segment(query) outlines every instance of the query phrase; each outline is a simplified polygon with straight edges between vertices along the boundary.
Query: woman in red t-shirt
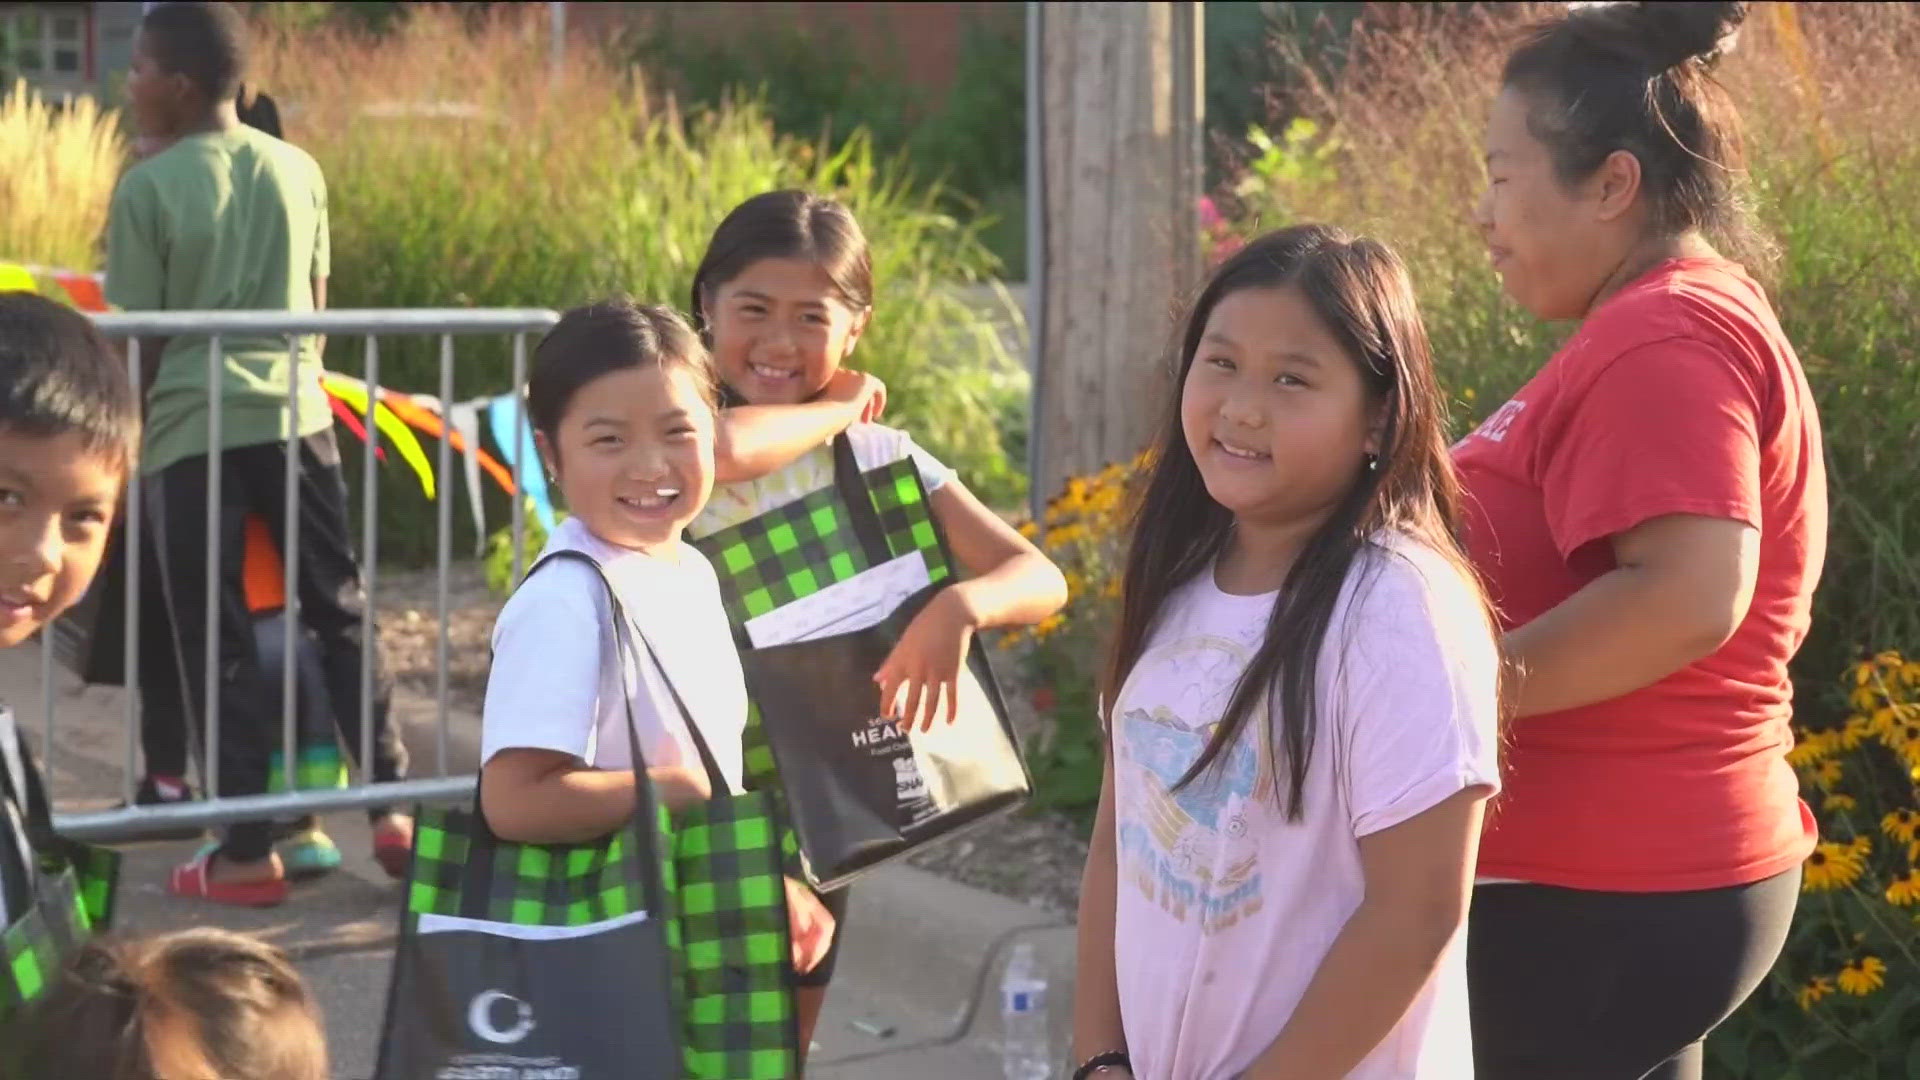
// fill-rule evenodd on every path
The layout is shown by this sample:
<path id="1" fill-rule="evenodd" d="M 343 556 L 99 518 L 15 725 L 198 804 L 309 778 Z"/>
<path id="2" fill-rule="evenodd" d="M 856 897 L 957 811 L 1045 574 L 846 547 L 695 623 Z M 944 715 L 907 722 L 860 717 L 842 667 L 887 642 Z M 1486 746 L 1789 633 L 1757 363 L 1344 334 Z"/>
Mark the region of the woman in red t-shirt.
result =
<path id="1" fill-rule="evenodd" d="M 1757 986 L 1782 948 L 1815 832 L 1784 754 L 1792 744 L 1788 662 L 1803 640 L 1825 548 L 1826 498 L 1818 419 L 1803 372 L 1760 287 L 1704 238 L 1737 231 L 1738 117 L 1707 69 L 1745 13 L 1743 4 L 1624 4 L 1577 9 L 1538 27 L 1510 57 L 1487 130 L 1488 188 L 1476 216 L 1508 294 L 1542 319 L 1581 321 L 1567 345 L 1454 453 L 1469 494 L 1469 550 L 1500 610 L 1507 649 L 1518 666 L 1505 795 L 1489 814 L 1468 938 L 1478 1078 L 1697 1079 L 1703 1038 Z"/>

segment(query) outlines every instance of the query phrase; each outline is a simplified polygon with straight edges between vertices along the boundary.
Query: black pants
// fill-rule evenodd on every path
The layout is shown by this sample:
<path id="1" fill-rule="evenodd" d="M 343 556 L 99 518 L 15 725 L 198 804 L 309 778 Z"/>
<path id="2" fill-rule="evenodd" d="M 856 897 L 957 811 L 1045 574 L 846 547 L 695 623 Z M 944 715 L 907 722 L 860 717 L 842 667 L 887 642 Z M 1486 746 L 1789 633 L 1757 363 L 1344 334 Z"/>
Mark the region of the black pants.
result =
<path id="1" fill-rule="evenodd" d="M 1475 889 L 1468 933 L 1468 958 L 1475 1074 L 1481 1080 L 1692 1080 L 1702 1076 L 1703 1040 L 1760 985 L 1784 946 L 1797 901 L 1802 876 L 1798 868 L 1755 884 L 1697 892 L 1642 894 L 1592 892 L 1528 884 L 1491 884 Z"/>
<path id="2" fill-rule="evenodd" d="M 247 606 L 243 581 L 244 523 L 248 513 L 261 516 L 279 550 L 286 550 L 286 445 L 279 442 L 229 449 L 221 454 L 219 632 L 220 726 L 218 756 L 219 795 L 263 794 L 281 727 L 281 684 L 264 673 Z M 350 753 L 361 746 L 360 692 L 364 590 L 350 540 L 345 487 L 334 437 L 330 430 L 303 439 L 300 448 L 297 589 L 301 625 L 314 636 L 333 709 Z M 189 678 L 185 679 L 194 717 L 205 716 L 204 688 L 208 472 L 206 457 L 194 457 L 169 466 L 158 475 L 164 510 L 156 532 L 161 534 L 167 589 Z M 373 781 L 397 780 L 406 775 L 406 750 L 389 716 L 391 683 L 379 666 L 376 641 L 373 708 L 375 754 L 370 770 Z M 271 852 L 272 822 L 260 821 L 231 826 L 222 853 L 242 862 L 262 858 Z"/>

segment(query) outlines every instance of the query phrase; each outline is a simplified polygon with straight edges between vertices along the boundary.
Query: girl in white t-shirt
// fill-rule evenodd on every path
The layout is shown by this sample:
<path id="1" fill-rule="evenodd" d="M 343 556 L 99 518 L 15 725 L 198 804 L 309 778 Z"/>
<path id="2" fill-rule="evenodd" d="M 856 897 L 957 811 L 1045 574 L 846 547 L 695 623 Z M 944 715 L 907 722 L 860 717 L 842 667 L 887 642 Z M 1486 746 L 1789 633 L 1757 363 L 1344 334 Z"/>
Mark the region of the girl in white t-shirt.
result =
<path id="1" fill-rule="evenodd" d="M 628 738 L 627 686 L 636 688 L 630 704 L 648 779 L 662 804 L 677 808 L 707 799 L 712 792 L 695 743 L 664 681 L 679 691 L 729 786 L 741 790 L 741 735 L 748 711 L 743 679 L 712 568 L 680 535 L 709 498 L 713 481 L 716 414 L 711 360 L 686 323 L 667 309 L 613 299 L 568 311 L 536 347 L 527 390 L 528 412 L 541 456 L 571 512 L 544 550 L 579 549 L 598 561 L 664 669 L 618 650 L 605 585 L 591 567 L 567 558 L 542 565 L 517 588 L 497 619 L 483 717 L 481 807 L 492 830 L 505 840 L 530 843 L 580 842 L 605 835 L 632 817 L 637 785 Z M 810 890 L 787 881 L 797 969 L 816 966 L 831 941 L 833 920 Z"/>
<path id="2" fill-rule="evenodd" d="M 1318 225 L 1264 235 L 1221 265 L 1199 296 L 1183 330 L 1178 404 L 1160 434 L 1132 535 L 1103 707 L 1110 752 L 1081 894 L 1075 1025 L 1076 1078 L 1137 1076 L 1154 1080 L 1460 1080 L 1472 1075 L 1461 934 L 1484 801 L 1495 791 L 1499 662 L 1485 601 L 1454 539 L 1460 495 L 1443 440 L 1444 411 L 1405 268 L 1387 248 Z"/>
<path id="3" fill-rule="evenodd" d="M 874 288 L 868 244 L 851 212 L 830 198 L 787 189 L 765 193 L 741 203 L 719 224 L 696 273 L 690 299 L 721 378 L 727 403 L 722 473 L 708 508 L 689 528 L 696 538 L 728 528 L 833 484 L 831 438 L 844 427 L 862 471 L 911 458 L 929 494 L 931 512 L 946 537 L 962 579 L 925 606 L 877 673 L 877 698 L 907 722 L 928 726 L 953 719 L 956 681 L 975 632 L 985 628 L 1036 624 L 1059 609 L 1068 597 L 1059 569 L 903 431 L 871 423 L 884 403 L 884 390 L 874 380 L 844 369 L 873 315 Z M 799 1006 L 806 1046 L 832 972 L 832 956 L 801 983 Z M 826 898 L 837 916 L 845 911 L 844 888 Z"/>

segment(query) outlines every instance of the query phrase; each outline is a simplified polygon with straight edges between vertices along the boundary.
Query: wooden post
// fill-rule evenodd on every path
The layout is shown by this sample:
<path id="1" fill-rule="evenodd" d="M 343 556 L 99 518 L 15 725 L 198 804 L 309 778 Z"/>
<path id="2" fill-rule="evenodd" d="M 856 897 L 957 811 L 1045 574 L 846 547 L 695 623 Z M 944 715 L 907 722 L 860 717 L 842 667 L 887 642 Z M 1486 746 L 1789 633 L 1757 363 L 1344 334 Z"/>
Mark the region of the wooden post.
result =
<path id="1" fill-rule="evenodd" d="M 1038 94 L 1030 92 L 1030 124 L 1038 124 L 1040 155 L 1029 163 L 1029 200 L 1040 203 L 1040 258 L 1029 267 L 1035 349 L 1031 483 L 1035 512 L 1071 477 L 1132 456 L 1147 444 L 1168 402 L 1174 315 L 1199 279 L 1201 250 L 1197 203 L 1202 191 L 1202 4 L 1182 2 L 1090 2 L 1029 4 L 1029 50 L 1037 50 Z"/>

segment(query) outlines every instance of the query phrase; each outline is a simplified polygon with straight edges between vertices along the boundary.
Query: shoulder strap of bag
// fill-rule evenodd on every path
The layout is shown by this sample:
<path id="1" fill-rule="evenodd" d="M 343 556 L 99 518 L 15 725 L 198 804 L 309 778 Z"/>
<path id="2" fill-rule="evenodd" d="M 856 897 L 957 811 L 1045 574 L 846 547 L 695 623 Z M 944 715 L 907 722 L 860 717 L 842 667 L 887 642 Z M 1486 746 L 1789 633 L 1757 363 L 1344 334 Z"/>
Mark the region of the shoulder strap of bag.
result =
<path id="1" fill-rule="evenodd" d="M 892 559 L 891 548 L 870 494 L 864 475 L 860 469 L 848 435 L 844 431 L 835 437 L 832 444 L 834 459 L 834 481 L 842 500 L 846 504 L 857 539 L 871 566 L 877 566 Z"/>
<path id="2" fill-rule="evenodd" d="M 572 549 L 561 549 L 551 553 L 536 563 L 534 569 L 552 559 L 569 558 L 586 563 L 594 569 L 607 593 L 618 647 L 622 655 L 634 654 L 632 639 L 637 636 L 645 648 L 648 658 L 664 683 L 695 745 L 715 796 L 731 794 L 731 788 L 720 769 L 703 733 L 679 694 L 666 668 L 645 636 L 628 616 L 602 564 L 587 553 Z M 644 769 L 632 704 L 634 688 L 626 685 L 625 664 L 620 669 L 631 754 L 637 771 Z"/>

